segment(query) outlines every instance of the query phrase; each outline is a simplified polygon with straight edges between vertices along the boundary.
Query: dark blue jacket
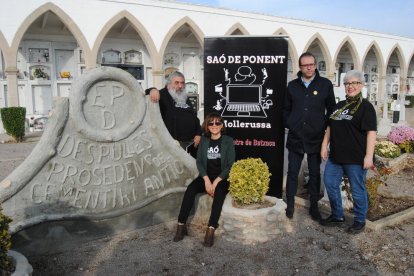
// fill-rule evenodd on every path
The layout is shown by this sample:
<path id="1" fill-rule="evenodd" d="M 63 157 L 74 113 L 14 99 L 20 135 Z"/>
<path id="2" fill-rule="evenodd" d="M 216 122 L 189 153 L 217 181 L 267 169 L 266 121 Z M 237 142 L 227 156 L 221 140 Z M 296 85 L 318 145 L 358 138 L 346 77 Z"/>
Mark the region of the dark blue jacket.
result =
<path id="1" fill-rule="evenodd" d="M 310 84 L 307 89 L 301 79 L 302 73 L 298 72 L 298 78 L 289 82 L 285 98 L 284 105 L 283 115 L 285 127 L 289 130 L 286 146 L 289 150 L 300 153 L 316 153 L 320 152 L 322 142 L 327 124 L 328 117 L 332 112 L 335 105 L 335 98 L 332 84 L 330 80 L 320 76 L 316 69 L 316 75 Z"/>

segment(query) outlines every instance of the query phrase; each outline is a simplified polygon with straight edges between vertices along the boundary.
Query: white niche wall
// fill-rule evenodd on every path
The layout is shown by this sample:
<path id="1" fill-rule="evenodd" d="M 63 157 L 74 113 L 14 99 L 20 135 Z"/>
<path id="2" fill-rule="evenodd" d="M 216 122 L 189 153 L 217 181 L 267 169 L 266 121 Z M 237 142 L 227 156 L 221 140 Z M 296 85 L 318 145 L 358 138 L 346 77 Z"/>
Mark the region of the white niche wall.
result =
<path id="1" fill-rule="evenodd" d="M 32 115 L 47 115 L 52 108 L 53 97 L 58 96 L 69 97 L 71 86 L 73 81 L 79 74 L 78 69 L 80 62 L 80 51 L 76 42 L 53 41 L 46 41 L 26 40 L 21 43 L 21 52 L 18 57 L 19 72 L 24 71 L 20 75 L 18 84 L 19 88 L 18 92 L 19 102 L 19 106 L 25 106 L 27 110 L 27 117 L 32 117 Z M 45 74 L 39 74 L 39 70 Z"/>

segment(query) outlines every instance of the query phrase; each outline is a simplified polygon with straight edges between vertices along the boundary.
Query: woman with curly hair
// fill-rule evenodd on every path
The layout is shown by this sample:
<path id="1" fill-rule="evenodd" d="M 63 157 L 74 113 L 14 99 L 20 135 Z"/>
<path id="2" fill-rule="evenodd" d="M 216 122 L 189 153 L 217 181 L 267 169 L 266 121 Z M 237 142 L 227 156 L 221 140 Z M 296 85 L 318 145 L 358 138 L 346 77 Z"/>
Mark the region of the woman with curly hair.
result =
<path id="1" fill-rule="evenodd" d="M 202 125 L 203 135 L 199 146 L 198 146 L 196 163 L 200 175 L 188 186 L 184 195 L 178 219 L 177 231 L 173 241 L 181 241 L 187 233 L 186 222 L 195 201 L 195 196 L 199 193 L 208 193 L 213 199 L 212 207 L 204 242 L 205 246 L 211 247 L 214 242 L 214 232 L 217 227 L 223 204 L 229 188 L 229 184 L 227 180 L 231 167 L 235 160 L 235 150 L 232 138 L 224 134 L 225 128 L 223 118 L 218 114 L 212 113 L 207 115 Z"/>

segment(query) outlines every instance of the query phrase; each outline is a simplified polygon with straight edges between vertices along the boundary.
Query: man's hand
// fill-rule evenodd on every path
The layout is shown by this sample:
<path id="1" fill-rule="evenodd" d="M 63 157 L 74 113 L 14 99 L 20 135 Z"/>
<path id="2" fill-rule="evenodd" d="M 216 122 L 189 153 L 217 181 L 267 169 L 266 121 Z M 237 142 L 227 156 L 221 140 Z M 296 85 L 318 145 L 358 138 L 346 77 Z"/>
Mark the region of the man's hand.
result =
<path id="1" fill-rule="evenodd" d="M 151 101 L 155 103 L 159 101 L 160 97 L 160 93 L 158 89 L 154 88 L 152 90 L 151 88 L 150 95 Z"/>
<path id="2" fill-rule="evenodd" d="M 193 140 L 194 142 L 194 147 L 197 147 L 199 144 L 201 140 L 201 136 L 200 135 L 196 135 Z"/>

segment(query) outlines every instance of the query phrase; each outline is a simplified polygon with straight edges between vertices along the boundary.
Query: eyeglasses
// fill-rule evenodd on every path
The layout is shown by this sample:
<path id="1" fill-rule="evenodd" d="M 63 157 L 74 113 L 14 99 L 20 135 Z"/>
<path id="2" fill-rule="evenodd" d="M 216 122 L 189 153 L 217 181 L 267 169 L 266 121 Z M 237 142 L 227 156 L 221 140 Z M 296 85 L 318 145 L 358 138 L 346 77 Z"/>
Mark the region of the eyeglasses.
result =
<path id="1" fill-rule="evenodd" d="M 347 87 L 352 86 L 354 88 L 361 84 L 361 82 L 353 82 L 349 83 L 344 83 L 344 86 Z"/>
<path id="2" fill-rule="evenodd" d="M 304 65 L 300 65 L 300 67 L 307 68 L 315 66 L 315 64 L 302 64 Z"/>
<path id="3" fill-rule="evenodd" d="M 210 122 L 209 121 L 208 126 L 212 126 L 216 125 L 217 126 L 221 126 L 223 123 L 219 121 L 212 121 L 214 122 Z"/>

